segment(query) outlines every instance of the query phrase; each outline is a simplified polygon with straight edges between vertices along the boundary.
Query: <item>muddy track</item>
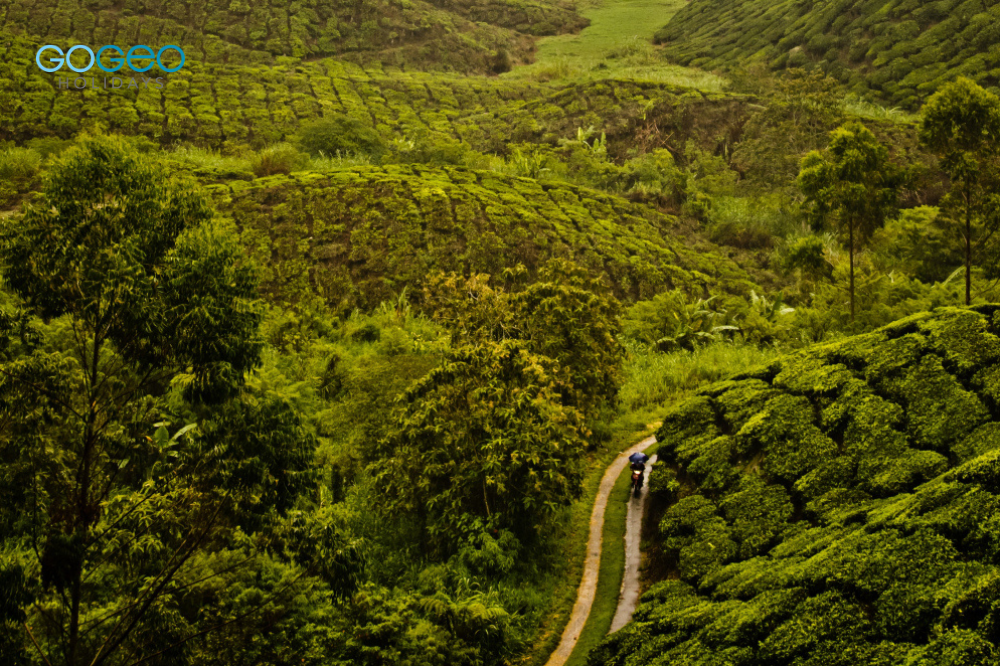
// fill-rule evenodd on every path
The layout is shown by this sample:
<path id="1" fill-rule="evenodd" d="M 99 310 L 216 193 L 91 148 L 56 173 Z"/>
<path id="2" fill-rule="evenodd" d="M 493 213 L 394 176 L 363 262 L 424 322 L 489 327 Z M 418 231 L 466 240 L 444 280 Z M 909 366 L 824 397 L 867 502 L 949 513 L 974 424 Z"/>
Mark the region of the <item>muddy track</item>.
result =
<path id="1" fill-rule="evenodd" d="M 596 592 L 603 544 L 602 538 L 605 510 L 612 490 L 619 476 L 628 465 L 628 456 L 635 452 L 642 451 L 656 442 L 655 437 L 648 437 L 620 454 L 606 470 L 601 480 L 591 515 L 586 558 L 582 578 L 578 590 L 577 598 L 559 644 L 546 663 L 546 666 L 562 666 L 572 654 L 592 608 Z M 626 551 L 626 572 L 630 554 Z M 630 504 L 629 511 L 629 520 L 631 521 L 632 509 Z M 644 502 L 645 492 L 639 500 Z M 636 590 L 638 584 L 636 564 Z M 638 540 L 636 540 L 636 551 L 638 551 Z"/>

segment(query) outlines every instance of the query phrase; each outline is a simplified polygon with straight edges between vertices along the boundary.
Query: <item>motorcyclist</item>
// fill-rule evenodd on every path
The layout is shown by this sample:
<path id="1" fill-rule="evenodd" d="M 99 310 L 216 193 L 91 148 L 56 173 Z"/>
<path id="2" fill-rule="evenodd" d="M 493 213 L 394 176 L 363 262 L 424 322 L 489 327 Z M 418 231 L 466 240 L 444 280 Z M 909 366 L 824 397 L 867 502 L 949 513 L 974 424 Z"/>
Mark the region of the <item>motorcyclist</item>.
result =
<path id="1" fill-rule="evenodd" d="M 637 490 L 641 489 L 644 481 L 644 477 L 645 465 L 643 462 L 636 460 L 637 461 L 632 461 L 630 466 L 633 473 L 638 472 L 639 474 L 636 489 Z"/>

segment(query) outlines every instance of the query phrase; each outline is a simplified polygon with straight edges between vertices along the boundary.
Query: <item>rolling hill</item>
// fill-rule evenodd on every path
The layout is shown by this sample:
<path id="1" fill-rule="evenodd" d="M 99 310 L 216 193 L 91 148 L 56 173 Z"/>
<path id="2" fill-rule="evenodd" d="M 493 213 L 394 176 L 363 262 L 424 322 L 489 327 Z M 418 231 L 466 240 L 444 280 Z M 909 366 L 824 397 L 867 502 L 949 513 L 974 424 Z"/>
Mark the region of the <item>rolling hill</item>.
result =
<path id="1" fill-rule="evenodd" d="M 660 581 L 647 590 L 631 625 L 610 636 L 590 657 L 591 666 L 635 664 L 720 664 L 758 666 L 889 664 L 986 666 L 996 664 L 1000 639 L 1000 373 L 1000 305 L 943 309 L 912 316 L 874 332 L 810 348 L 760 369 L 701 389 L 697 396 L 668 414 L 658 434 L 660 458 L 671 465 L 682 488 L 658 523 Z"/>
<path id="2" fill-rule="evenodd" d="M 319 294 L 336 313 L 357 307 L 370 308 L 408 288 L 414 290 L 429 273 L 438 270 L 497 274 L 522 262 L 532 274 L 551 257 L 572 259 L 596 275 L 605 274 L 614 293 L 624 299 L 646 298 L 663 289 L 682 287 L 693 293 L 707 293 L 709 288 L 745 294 L 755 286 L 746 273 L 717 247 L 680 229 L 677 219 L 621 198 L 565 183 L 549 183 L 462 168 L 404 165 L 384 167 L 360 167 L 323 173 L 304 172 L 210 186 L 220 214 L 233 220 L 265 271 L 263 288 L 271 299 L 281 302 L 295 301 L 306 293 Z"/>
<path id="3" fill-rule="evenodd" d="M 912 109 L 943 83 L 961 75 L 977 80 L 982 86 L 996 86 L 1000 79 L 1000 3 L 995 0 L 940 0 L 932 3 L 915 0 L 825 0 L 818 2 L 800 2 L 796 0 L 692 0 L 656 33 L 655 41 L 665 46 L 664 55 L 683 64 L 697 67 L 733 69 L 757 62 L 776 68 L 817 66 L 860 91 L 870 91 L 895 104 Z"/>

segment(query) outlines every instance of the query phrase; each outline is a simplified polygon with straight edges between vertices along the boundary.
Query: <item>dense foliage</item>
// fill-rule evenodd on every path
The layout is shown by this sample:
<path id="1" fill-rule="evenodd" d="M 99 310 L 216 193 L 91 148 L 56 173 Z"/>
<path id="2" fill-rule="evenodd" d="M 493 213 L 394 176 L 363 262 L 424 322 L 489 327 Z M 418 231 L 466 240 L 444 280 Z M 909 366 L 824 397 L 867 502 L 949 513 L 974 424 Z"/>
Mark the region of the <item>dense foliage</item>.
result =
<path id="1" fill-rule="evenodd" d="M 523 637 L 538 631 L 546 599 L 516 592 L 545 573 L 517 559 L 527 551 L 545 557 L 547 535 L 567 504 L 580 495 L 594 412 L 614 405 L 620 378 L 616 301 L 578 265 L 552 261 L 537 271 L 542 282 L 517 281 L 517 289 L 497 293 L 508 335 L 481 334 L 443 318 L 450 331 L 413 312 L 405 291 L 365 316 L 356 310 L 340 322 L 306 286 L 286 285 L 294 310 L 260 301 L 259 264 L 240 246 L 238 229 L 214 217 L 205 193 L 121 139 L 90 136 L 51 162 L 41 198 L 4 224 L 4 281 L 0 358 L 3 551 L 0 566 L 5 586 L 3 655 L 11 663 L 43 662 L 129 664 L 140 658 L 159 663 L 287 663 L 378 663 L 427 657 L 429 648 L 442 656 L 424 663 L 493 664 L 524 650 Z M 458 297 L 453 311 L 473 312 Z M 376 507 L 386 530 L 370 517 Z"/>

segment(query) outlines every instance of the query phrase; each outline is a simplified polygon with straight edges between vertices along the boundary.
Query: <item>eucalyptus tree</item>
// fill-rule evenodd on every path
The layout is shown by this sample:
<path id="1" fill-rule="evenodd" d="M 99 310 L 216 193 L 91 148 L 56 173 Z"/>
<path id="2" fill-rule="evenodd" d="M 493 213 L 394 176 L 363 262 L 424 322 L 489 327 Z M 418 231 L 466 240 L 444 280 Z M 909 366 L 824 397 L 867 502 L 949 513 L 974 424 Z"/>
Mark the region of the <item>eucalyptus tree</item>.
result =
<path id="1" fill-rule="evenodd" d="M 852 325 L 855 318 L 855 255 L 875 230 L 898 211 L 899 190 L 903 182 L 903 172 L 889 160 L 888 150 L 861 122 L 851 121 L 831 132 L 828 147 L 823 151 L 812 151 L 803 158 L 798 179 L 798 183 L 814 215 L 821 219 L 831 219 L 845 239 L 848 247 L 850 264 L 849 271 L 850 313 Z"/>
<path id="2" fill-rule="evenodd" d="M 935 93 L 923 107 L 920 129 L 920 141 L 940 156 L 940 164 L 952 184 L 950 191 L 943 201 L 943 208 L 948 217 L 957 224 L 964 248 L 965 304 L 971 304 L 971 269 L 976 254 L 992 237 L 1000 224 L 1000 141 L 1000 99 L 965 77 L 960 77 Z"/>

